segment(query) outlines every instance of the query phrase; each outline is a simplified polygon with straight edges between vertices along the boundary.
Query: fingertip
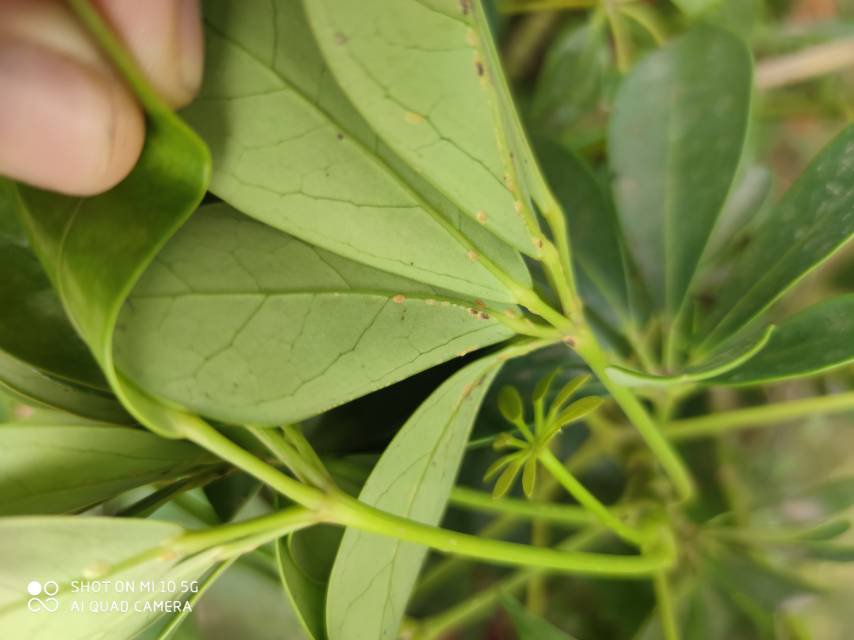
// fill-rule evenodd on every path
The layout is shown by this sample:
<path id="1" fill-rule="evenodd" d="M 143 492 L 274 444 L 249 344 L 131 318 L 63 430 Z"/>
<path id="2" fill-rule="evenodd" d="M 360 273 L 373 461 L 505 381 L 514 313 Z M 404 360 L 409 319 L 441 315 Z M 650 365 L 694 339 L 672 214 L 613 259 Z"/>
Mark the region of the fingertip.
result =
<path id="1" fill-rule="evenodd" d="M 199 0 L 105 0 L 97 0 L 97 4 L 105 18 L 111 25 L 134 56 L 151 84 L 170 105 L 177 108 L 185 105 L 193 99 L 201 84 L 203 61 L 203 33 Z"/>
<path id="2" fill-rule="evenodd" d="M 92 195 L 113 187 L 127 175 L 136 163 L 143 145 L 145 127 L 142 112 L 127 89 L 106 72 L 75 61 L 59 53 L 25 41 L 5 38 L 0 41 L 0 129 L 0 173 L 35 186 L 72 195 Z"/>

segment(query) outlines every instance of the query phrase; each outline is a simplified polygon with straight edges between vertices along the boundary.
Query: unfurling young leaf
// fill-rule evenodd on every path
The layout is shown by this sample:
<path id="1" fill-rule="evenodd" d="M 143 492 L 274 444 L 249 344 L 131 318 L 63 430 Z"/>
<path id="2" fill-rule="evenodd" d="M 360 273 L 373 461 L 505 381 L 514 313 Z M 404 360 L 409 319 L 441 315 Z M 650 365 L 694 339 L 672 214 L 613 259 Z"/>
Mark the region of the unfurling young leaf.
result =
<path id="1" fill-rule="evenodd" d="M 588 396 L 572 403 L 562 411 L 558 415 L 554 422 L 556 428 L 562 428 L 585 417 L 599 408 L 603 402 L 603 398 L 596 396 Z"/>
<path id="2" fill-rule="evenodd" d="M 514 387 L 509 385 L 502 388 L 499 394 L 498 403 L 499 409 L 503 417 L 510 423 L 515 424 L 524 419 L 524 415 L 523 402 L 518 390 Z"/>

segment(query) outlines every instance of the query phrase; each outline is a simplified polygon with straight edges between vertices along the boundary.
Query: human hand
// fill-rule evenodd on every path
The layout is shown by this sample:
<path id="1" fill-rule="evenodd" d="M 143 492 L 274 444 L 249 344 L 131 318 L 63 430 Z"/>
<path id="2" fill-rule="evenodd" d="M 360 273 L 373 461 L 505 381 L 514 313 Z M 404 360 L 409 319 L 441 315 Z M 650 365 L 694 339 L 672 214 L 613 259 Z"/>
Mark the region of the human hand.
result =
<path id="1" fill-rule="evenodd" d="M 132 93 L 62 0 L 0 0 L 0 174 L 40 187 L 73 195 L 91 195 L 111 188 L 129 173 L 141 153 L 145 132 L 143 112 Z M 198 90 L 202 73 L 203 40 L 198 0 L 92 0 L 94 4 L 127 47 L 155 89 L 173 108 L 187 104 Z"/>

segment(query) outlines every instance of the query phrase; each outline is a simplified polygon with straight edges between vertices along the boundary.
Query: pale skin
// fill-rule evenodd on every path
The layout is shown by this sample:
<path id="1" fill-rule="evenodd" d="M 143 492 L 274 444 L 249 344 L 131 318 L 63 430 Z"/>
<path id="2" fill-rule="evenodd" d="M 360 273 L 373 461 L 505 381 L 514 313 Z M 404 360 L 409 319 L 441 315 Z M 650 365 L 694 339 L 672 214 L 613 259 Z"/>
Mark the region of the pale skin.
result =
<path id="1" fill-rule="evenodd" d="M 130 172 L 140 155 L 145 134 L 145 119 L 137 100 L 62 0 L 0 0 L 0 175 L 46 189 L 72 195 L 92 195 L 112 188 Z M 199 0 L 91 0 L 130 51 L 155 89 L 175 109 L 190 103 L 202 82 L 203 40 Z"/>

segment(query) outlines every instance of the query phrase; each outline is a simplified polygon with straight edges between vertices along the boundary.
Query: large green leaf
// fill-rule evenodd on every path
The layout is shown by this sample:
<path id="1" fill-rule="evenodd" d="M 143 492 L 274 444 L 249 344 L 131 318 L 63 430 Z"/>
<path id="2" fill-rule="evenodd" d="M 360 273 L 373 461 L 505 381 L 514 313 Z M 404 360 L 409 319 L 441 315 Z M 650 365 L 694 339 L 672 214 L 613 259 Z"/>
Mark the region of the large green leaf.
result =
<path id="1" fill-rule="evenodd" d="M 500 217 L 483 203 L 484 214 L 475 220 L 461 212 L 459 205 L 381 142 L 346 99 L 328 71 L 314 41 L 299 0 L 253 0 L 237 4 L 220 0 L 206 4 L 207 38 L 206 80 L 199 98 L 185 114 L 210 144 L 215 158 L 212 191 L 247 214 L 323 248 L 368 265 L 474 297 L 512 301 L 507 290 L 463 242 L 468 236 L 483 257 L 487 257 L 524 285 L 529 277 L 519 255 L 487 231 Z M 471 187 L 465 167 L 450 164 L 448 168 Z"/>
<path id="2" fill-rule="evenodd" d="M 510 337 L 509 329 L 459 303 L 452 304 L 432 287 L 376 270 L 313 247 L 279 231 L 238 214 L 223 204 L 204 207 L 167 245 L 138 284 L 122 314 L 116 337 L 116 356 L 120 369 L 140 387 L 204 415 L 231 422 L 272 425 L 308 417 L 469 351 Z"/>
<path id="3" fill-rule="evenodd" d="M 571 636 L 565 633 L 544 619 L 529 612 L 512 596 L 506 595 L 502 598 L 502 604 L 510 616 L 519 640 L 573 640 Z"/>
<path id="4" fill-rule="evenodd" d="M 740 385 L 764 383 L 785 379 L 814 375 L 854 361 L 854 293 L 824 301 L 797 314 L 781 323 L 766 346 L 757 355 L 738 367 L 708 382 L 715 384 Z"/>
<path id="5" fill-rule="evenodd" d="M 524 198 L 515 183 L 516 172 L 511 163 L 510 152 L 517 142 L 512 120 L 502 113 L 504 97 L 490 66 L 497 63 L 487 50 L 491 38 L 486 23 L 480 20 L 479 2 L 399 0 L 391 12 L 385 0 L 365 0 L 355 3 L 344 0 L 321 0 L 305 4 L 321 48 L 343 89 L 373 128 L 415 171 L 440 188 L 474 221 L 484 211 L 486 227 L 520 250 L 532 253 L 535 247 L 515 204 Z"/>
<path id="6" fill-rule="evenodd" d="M 475 362 L 448 379 L 419 407 L 390 444 L 373 470 L 359 496 L 360 500 L 381 510 L 428 524 L 438 524 L 444 511 L 477 412 L 490 383 L 500 368 L 500 361 L 493 357 Z M 405 608 L 427 550 L 420 546 L 348 528 L 344 536 L 330 577 L 326 608 L 327 629 L 330 640 L 344 640 L 352 638 L 395 639 Z"/>
<path id="7" fill-rule="evenodd" d="M 0 424 L 0 515 L 55 514 L 74 512 L 91 506 L 132 488 L 158 481 L 179 478 L 201 467 L 215 463 L 214 459 L 191 444 L 163 439 L 143 430 L 114 426 L 70 424 L 40 425 L 14 424 Z"/>
<path id="8" fill-rule="evenodd" d="M 84 0 L 75 0 L 73 7 L 90 30 L 99 40 L 135 91 L 147 113 L 147 137 L 139 161 L 127 178 L 109 192 L 90 198 L 73 198 L 18 185 L 18 212 L 34 249 L 54 286 L 73 325 L 90 349 L 113 390 L 135 417 L 150 427 L 175 436 L 181 430 L 178 424 L 184 417 L 140 392 L 127 382 L 115 368 L 113 360 L 113 338 L 115 323 L 124 300 L 152 257 L 192 213 L 205 193 L 210 164 L 208 151 L 201 141 L 156 95 L 92 7 Z"/>
<path id="9" fill-rule="evenodd" d="M 854 235 L 854 126 L 849 126 L 821 152 L 785 195 L 780 203 L 763 218 L 747 248 L 732 265 L 729 277 L 719 286 L 717 299 L 702 328 L 702 350 L 709 349 L 750 322 L 811 271 L 821 264 Z"/>
<path id="10" fill-rule="evenodd" d="M 614 176 L 615 197 L 626 238 L 655 303 L 672 316 L 678 312 L 734 178 L 745 141 L 752 86 L 751 54 L 740 39 L 728 32 L 703 25 L 674 40 L 638 63 L 620 87 L 608 133 L 609 159 Z"/>
<path id="11" fill-rule="evenodd" d="M 0 629 L 6 638 L 60 638 L 64 640 L 121 639 L 131 638 L 162 614 L 164 601 L 181 601 L 189 594 L 181 592 L 181 581 L 186 585 L 202 576 L 216 561 L 215 551 L 202 553 L 182 561 L 162 552 L 162 546 L 184 531 L 172 523 L 127 519 L 67 517 L 18 517 L 0 519 L 0 545 L 3 560 L 2 579 L 0 583 Z M 105 590 L 84 589 L 86 584 L 99 579 L 112 580 L 111 584 L 133 584 L 134 591 L 119 592 L 117 585 Z M 29 594 L 28 587 L 33 580 L 48 590 L 35 596 Z M 119 608 L 124 601 L 128 610 L 124 613 L 118 608 L 101 612 L 98 608 L 115 602 Z M 152 589 L 143 589 L 142 581 L 151 581 Z M 54 597 L 54 583 L 58 590 Z"/>

